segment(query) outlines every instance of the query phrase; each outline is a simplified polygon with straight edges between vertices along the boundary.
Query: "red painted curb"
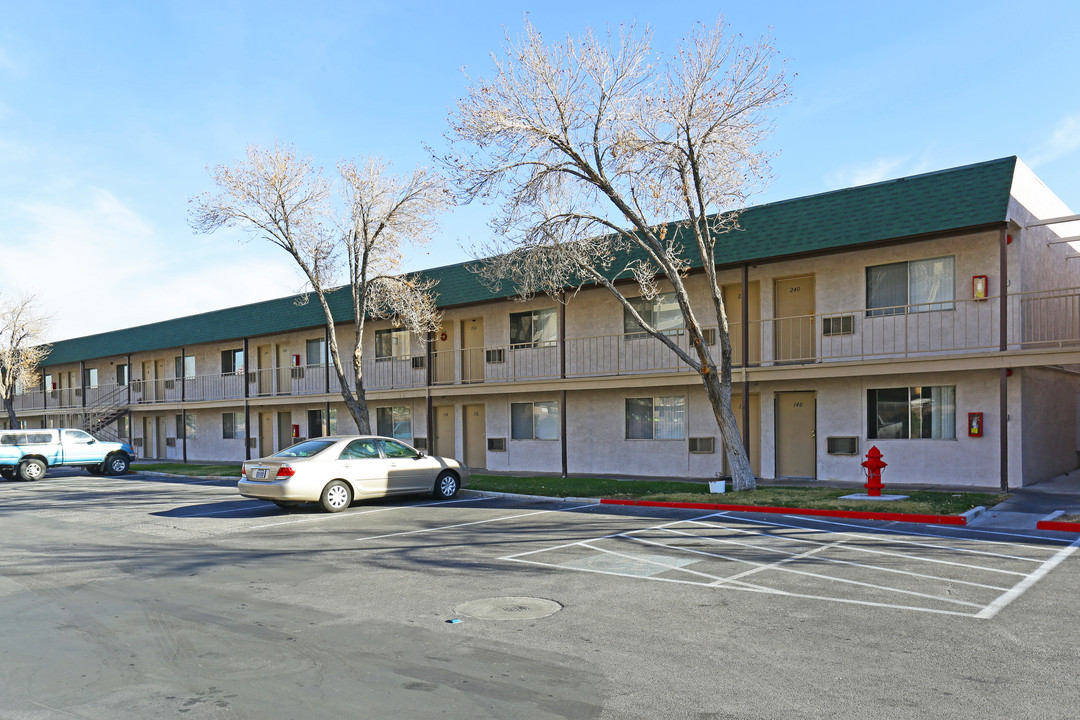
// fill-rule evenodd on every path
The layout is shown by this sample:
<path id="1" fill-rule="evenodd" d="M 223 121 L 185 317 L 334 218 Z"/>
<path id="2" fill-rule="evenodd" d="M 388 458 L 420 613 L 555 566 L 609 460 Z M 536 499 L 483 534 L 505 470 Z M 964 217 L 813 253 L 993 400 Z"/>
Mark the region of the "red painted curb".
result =
<path id="1" fill-rule="evenodd" d="M 612 499 L 600 499 L 601 504 L 689 509 L 718 510 L 744 512 L 775 513 L 857 519 L 891 521 L 949 525 L 967 525 L 967 518 L 962 515 L 941 515 L 852 511 L 764 506 L 668 502 Z M 1058 523 L 1065 525 L 1072 525 L 1080 530 L 1080 524 Z"/>
<path id="2" fill-rule="evenodd" d="M 1080 533 L 1080 523 L 1073 522 L 1053 521 L 1038 521 L 1036 525 L 1036 529 Z"/>

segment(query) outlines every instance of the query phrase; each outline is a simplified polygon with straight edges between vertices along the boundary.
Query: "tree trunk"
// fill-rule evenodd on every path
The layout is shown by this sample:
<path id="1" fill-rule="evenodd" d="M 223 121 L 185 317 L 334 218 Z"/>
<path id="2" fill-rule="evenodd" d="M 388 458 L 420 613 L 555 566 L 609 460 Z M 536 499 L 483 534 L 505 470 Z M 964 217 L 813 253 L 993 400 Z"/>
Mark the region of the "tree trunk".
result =
<path id="1" fill-rule="evenodd" d="M 738 491 L 756 489 L 757 485 L 732 408 L 730 383 L 722 383 L 713 371 L 702 376 L 703 383 L 724 443 L 726 455 L 731 469 L 733 480 L 733 490 Z M 744 397 L 744 403 L 749 400 Z"/>
<path id="2" fill-rule="evenodd" d="M 9 427 L 13 429 L 18 428 L 18 423 L 13 404 L 13 398 L 9 396 L 4 396 L 3 401 L 4 407 L 7 413 L 9 421 Z"/>

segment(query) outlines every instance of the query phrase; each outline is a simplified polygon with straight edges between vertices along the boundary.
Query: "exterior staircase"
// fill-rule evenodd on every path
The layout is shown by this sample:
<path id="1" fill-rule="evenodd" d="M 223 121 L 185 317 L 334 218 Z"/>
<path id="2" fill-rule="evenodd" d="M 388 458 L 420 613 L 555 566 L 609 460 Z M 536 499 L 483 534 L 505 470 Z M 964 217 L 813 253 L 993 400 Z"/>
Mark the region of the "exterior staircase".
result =
<path id="1" fill-rule="evenodd" d="M 91 404 L 87 405 L 79 415 L 80 427 L 101 440 L 120 441 L 127 441 L 127 438 L 121 438 L 116 424 L 117 420 L 128 412 L 127 405 L 127 386 L 120 386 L 111 392 L 97 399 Z"/>

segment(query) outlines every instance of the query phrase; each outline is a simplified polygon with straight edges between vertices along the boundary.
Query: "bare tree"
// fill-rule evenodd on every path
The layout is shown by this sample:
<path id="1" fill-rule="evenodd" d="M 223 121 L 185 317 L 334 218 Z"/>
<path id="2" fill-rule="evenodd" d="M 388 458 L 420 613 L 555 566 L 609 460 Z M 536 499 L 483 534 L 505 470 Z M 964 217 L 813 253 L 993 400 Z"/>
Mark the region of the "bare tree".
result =
<path id="1" fill-rule="evenodd" d="M 27 295 L 17 298 L 5 298 L 0 294 L 0 396 L 7 414 L 10 427 L 18 427 L 14 404 L 14 397 L 17 389 L 35 386 L 39 381 L 39 367 L 51 350 L 51 346 L 40 343 L 52 319 L 37 309 L 35 296 Z"/>
<path id="2" fill-rule="evenodd" d="M 451 199 L 440 178 L 421 168 L 402 178 L 389 174 L 387 164 L 375 157 L 359 163 L 341 162 L 337 187 L 307 158 L 299 157 L 292 148 L 249 146 L 246 159 L 231 167 L 219 166 L 210 171 L 218 193 L 205 193 L 191 200 L 191 225 L 196 232 L 211 233 L 222 227 L 238 227 L 287 251 L 299 266 L 322 308 L 328 328 L 328 351 L 339 380 L 343 399 L 361 434 L 371 432 L 363 375 L 363 330 L 367 318 L 387 318 L 422 336 L 437 328 L 440 320 L 432 293 L 434 282 L 398 273 L 404 244 L 425 245 L 440 211 Z M 335 323 L 328 300 L 343 272 L 347 275 L 355 321 L 355 349 L 351 358 L 351 388 L 341 356 Z"/>
<path id="3" fill-rule="evenodd" d="M 785 101 L 789 92 L 783 67 L 768 36 L 749 43 L 728 32 L 721 18 L 713 27 L 696 26 L 671 58 L 652 53 L 648 29 L 637 36 L 633 27 L 601 38 L 589 31 L 583 37 L 549 45 L 528 21 L 519 40 L 507 39 L 501 55 L 493 55 L 493 77 L 473 79 L 450 119 L 450 151 L 440 160 L 450 173 L 461 199 L 501 198 L 501 213 L 491 222 L 496 238 L 477 255 L 492 257 L 482 264 L 482 277 L 492 284 L 510 280 L 522 295 L 545 291 L 557 298 L 563 290 L 593 284 L 609 289 L 639 326 L 699 373 L 723 438 L 737 490 L 757 486 L 731 408 L 732 351 L 728 319 L 717 278 L 717 239 L 737 226 L 737 210 L 768 180 L 770 155 L 757 148 L 770 129 L 767 111 Z M 617 279 L 633 278 L 642 296 L 652 299 L 663 281 L 674 291 L 690 343 L 688 352 L 638 311 Z M 710 291 L 720 350 L 719 368 L 708 350 L 684 280 L 692 267 L 703 267 Z"/>

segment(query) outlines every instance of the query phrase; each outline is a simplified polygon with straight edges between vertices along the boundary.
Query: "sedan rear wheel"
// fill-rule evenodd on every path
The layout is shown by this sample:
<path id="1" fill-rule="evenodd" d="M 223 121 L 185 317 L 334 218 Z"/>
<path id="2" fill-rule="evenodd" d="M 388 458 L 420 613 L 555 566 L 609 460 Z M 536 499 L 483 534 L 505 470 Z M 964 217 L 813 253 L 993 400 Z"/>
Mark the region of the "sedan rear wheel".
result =
<path id="1" fill-rule="evenodd" d="M 438 476 L 435 484 L 433 493 L 436 498 L 447 499 L 453 498 L 457 493 L 459 488 L 459 479 L 453 472 L 445 471 Z"/>
<path id="2" fill-rule="evenodd" d="M 320 504 L 325 511 L 333 513 L 342 511 L 348 507 L 352 501 L 352 490 L 344 481 L 336 480 L 328 484 L 324 489 L 321 495 Z"/>

